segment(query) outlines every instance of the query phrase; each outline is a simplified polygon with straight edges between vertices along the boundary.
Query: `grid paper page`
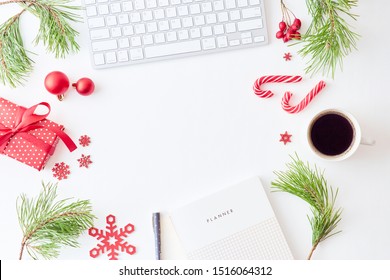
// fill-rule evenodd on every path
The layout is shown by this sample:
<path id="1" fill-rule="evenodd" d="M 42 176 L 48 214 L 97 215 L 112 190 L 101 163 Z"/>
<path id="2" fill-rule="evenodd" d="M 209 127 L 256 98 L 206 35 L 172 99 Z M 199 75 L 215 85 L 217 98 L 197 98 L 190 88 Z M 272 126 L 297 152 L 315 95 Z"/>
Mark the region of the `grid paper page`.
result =
<path id="1" fill-rule="evenodd" d="M 253 226 L 199 249 L 189 253 L 188 255 L 189 259 L 216 260 L 254 260 L 258 259 L 265 260 L 291 260 L 293 257 L 275 216 L 271 218 Z"/>

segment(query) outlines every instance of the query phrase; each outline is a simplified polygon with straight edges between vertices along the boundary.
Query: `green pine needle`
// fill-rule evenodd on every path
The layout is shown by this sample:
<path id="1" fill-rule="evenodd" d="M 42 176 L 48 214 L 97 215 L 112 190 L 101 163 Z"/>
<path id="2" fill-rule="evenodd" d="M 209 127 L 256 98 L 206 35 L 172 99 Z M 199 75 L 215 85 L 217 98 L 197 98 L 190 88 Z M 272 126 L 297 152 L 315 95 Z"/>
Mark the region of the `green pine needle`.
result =
<path id="1" fill-rule="evenodd" d="M 76 39 L 79 33 L 71 26 L 71 22 L 77 22 L 81 20 L 80 16 L 73 12 L 80 9 L 80 7 L 70 5 L 71 0 L 10 0 L 1 2 L 0 5 L 13 4 L 18 3 L 24 9 L 0 25 L 0 81 L 5 84 L 15 87 L 22 84 L 33 68 L 33 62 L 27 55 L 19 29 L 19 20 L 22 14 L 27 11 L 33 14 L 40 19 L 40 25 L 38 33 L 34 41 L 37 44 L 42 41 L 48 52 L 53 53 L 56 58 L 64 58 L 67 54 L 76 52 L 80 49 Z"/>
<path id="2" fill-rule="evenodd" d="M 17 205 L 17 210 L 19 223 L 23 233 L 22 245 L 19 259 L 22 259 L 24 248 L 33 259 L 38 259 L 39 255 L 46 259 L 52 259 L 58 257 L 61 246 L 79 247 L 77 238 L 86 230 L 93 226 L 93 222 L 95 217 L 92 213 L 92 208 L 89 200 L 78 200 L 70 203 L 70 199 L 66 199 L 55 201 L 57 197 L 57 184 L 43 184 L 43 189 L 36 199 L 29 199 L 23 194 L 18 198 Z"/>
<path id="3" fill-rule="evenodd" d="M 303 43 L 304 47 L 298 52 L 304 57 L 309 57 L 308 65 L 305 70 L 308 73 L 314 74 L 320 72 L 324 75 L 330 75 L 334 78 L 335 72 L 338 66 L 342 69 L 343 59 L 354 49 L 356 49 L 356 43 L 360 36 L 351 30 L 351 27 L 347 20 L 348 19 L 356 20 L 357 16 L 349 12 L 352 8 L 357 6 L 357 0 L 306 0 L 308 9 L 313 19 L 311 24 L 299 43 Z"/>
<path id="4" fill-rule="evenodd" d="M 26 78 L 28 73 L 32 71 L 32 67 L 33 61 L 28 57 L 27 52 L 24 47 L 21 35 L 19 22 L 20 14 L 18 14 L 9 19 L 0 26 L 0 79 L 4 84 L 8 84 L 14 87 L 21 84 Z"/>
<path id="5" fill-rule="evenodd" d="M 273 172 L 278 178 L 270 184 L 278 191 L 287 192 L 300 198 L 307 202 L 310 206 L 312 214 L 312 217 L 308 217 L 312 230 L 312 248 L 307 259 L 311 259 L 313 253 L 319 243 L 339 232 L 340 231 L 334 232 L 341 219 L 341 214 L 342 210 L 340 208 L 336 209 L 335 207 L 335 203 L 338 193 L 338 188 L 335 192 L 328 184 L 324 177 L 323 172 L 319 171 L 316 166 L 313 170 L 308 163 L 306 164 L 296 155 L 295 157 L 291 157 L 293 162 L 286 164 L 288 170 L 284 172 L 280 171 Z"/>

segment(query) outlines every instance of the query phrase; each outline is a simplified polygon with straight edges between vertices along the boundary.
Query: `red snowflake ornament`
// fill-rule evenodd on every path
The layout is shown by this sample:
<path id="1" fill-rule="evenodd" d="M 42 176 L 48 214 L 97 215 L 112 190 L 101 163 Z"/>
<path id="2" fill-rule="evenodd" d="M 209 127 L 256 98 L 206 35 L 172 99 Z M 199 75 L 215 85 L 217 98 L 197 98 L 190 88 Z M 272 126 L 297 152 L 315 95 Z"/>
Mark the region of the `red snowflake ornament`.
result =
<path id="1" fill-rule="evenodd" d="M 117 229 L 116 222 L 116 217 L 113 215 L 108 215 L 106 218 L 107 225 L 105 230 L 98 229 L 93 227 L 89 229 L 89 235 L 97 238 L 100 242 L 97 246 L 90 251 L 90 257 L 95 258 L 102 254 L 108 252 L 108 256 L 110 260 L 118 260 L 118 251 L 125 252 L 130 255 L 136 254 L 136 247 L 127 243 L 124 239 L 125 238 L 134 231 L 134 225 L 129 223 L 123 228 Z"/>
<path id="2" fill-rule="evenodd" d="M 84 135 L 80 137 L 79 140 L 79 144 L 84 147 L 89 146 L 89 145 L 91 142 L 91 140 L 89 136 L 85 135 Z"/>
<path id="3" fill-rule="evenodd" d="M 291 142 L 291 139 L 292 135 L 288 134 L 287 130 L 284 134 L 280 134 L 281 137 L 280 142 L 283 142 L 285 146 L 288 142 Z"/>
<path id="4" fill-rule="evenodd" d="M 285 53 L 283 57 L 285 60 L 286 61 L 290 61 L 292 57 L 293 56 L 289 53 Z"/>
<path id="5" fill-rule="evenodd" d="M 93 163 L 90 158 L 90 155 L 86 156 L 83 153 L 81 157 L 82 158 L 77 159 L 77 160 L 79 163 L 79 167 L 84 167 L 88 168 L 90 164 L 92 164 Z"/>
<path id="6" fill-rule="evenodd" d="M 70 174 L 69 165 L 68 165 L 63 162 L 59 163 L 56 163 L 52 169 L 53 175 L 53 177 L 57 178 L 59 180 L 67 179 Z"/>

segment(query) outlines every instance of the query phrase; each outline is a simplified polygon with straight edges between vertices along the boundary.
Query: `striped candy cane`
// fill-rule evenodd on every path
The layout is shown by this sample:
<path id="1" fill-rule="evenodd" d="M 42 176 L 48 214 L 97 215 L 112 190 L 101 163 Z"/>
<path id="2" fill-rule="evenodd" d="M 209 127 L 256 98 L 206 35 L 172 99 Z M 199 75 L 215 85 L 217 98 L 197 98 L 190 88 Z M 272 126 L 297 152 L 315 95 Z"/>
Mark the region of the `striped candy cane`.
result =
<path id="1" fill-rule="evenodd" d="M 256 80 L 253 86 L 254 93 L 260 97 L 263 98 L 269 98 L 273 96 L 274 94 L 269 90 L 262 90 L 260 86 L 266 83 L 296 83 L 301 81 L 303 77 L 299 76 L 292 76 L 276 75 L 272 75 L 270 76 L 263 76 Z"/>
<path id="2" fill-rule="evenodd" d="M 297 113 L 301 111 L 313 100 L 315 96 L 319 94 L 321 91 L 326 85 L 324 81 L 320 81 L 306 96 L 300 103 L 295 106 L 290 106 L 289 102 L 292 96 L 292 92 L 286 92 L 283 97 L 282 102 L 282 108 L 289 113 Z"/>

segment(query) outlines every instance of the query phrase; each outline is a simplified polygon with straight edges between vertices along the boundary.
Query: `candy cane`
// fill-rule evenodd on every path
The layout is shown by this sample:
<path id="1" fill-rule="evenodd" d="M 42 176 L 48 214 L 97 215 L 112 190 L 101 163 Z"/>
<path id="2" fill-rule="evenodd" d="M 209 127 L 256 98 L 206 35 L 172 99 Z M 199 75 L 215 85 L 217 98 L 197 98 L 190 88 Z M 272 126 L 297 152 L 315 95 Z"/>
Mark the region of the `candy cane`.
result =
<path id="1" fill-rule="evenodd" d="M 269 90 L 263 90 L 260 88 L 262 84 L 269 83 L 296 83 L 301 81 L 303 77 L 299 76 L 290 76 L 272 75 L 270 76 L 263 76 L 256 80 L 253 86 L 253 91 L 254 89 L 255 94 L 262 98 L 269 98 L 273 96 L 274 94 Z"/>
<path id="2" fill-rule="evenodd" d="M 316 95 L 318 95 L 321 91 L 326 85 L 324 81 L 320 81 L 306 96 L 299 104 L 295 106 L 290 106 L 289 102 L 292 96 L 292 92 L 286 92 L 283 97 L 282 102 L 282 108 L 289 113 L 297 113 L 303 110 L 313 99 Z"/>

